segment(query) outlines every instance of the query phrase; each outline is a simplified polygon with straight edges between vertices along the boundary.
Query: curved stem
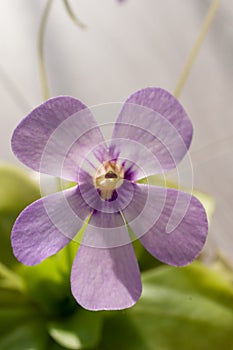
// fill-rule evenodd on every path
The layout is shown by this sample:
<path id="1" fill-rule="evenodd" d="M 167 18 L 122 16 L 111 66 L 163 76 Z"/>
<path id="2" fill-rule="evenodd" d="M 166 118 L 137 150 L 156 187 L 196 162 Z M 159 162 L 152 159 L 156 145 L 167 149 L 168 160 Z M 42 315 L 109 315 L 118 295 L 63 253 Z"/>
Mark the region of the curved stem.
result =
<path id="1" fill-rule="evenodd" d="M 206 17 L 201 28 L 199 35 L 194 45 L 193 49 L 192 49 L 185 65 L 182 73 L 180 78 L 174 91 L 174 96 L 179 97 L 190 72 L 194 61 L 197 55 L 204 40 L 208 30 L 213 20 L 219 4 L 220 0 L 213 0 Z"/>
<path id="2" fill-rule="evenodd" d="M 45 100 L 49 98 L 49 92 L 47 80 L 47 79 L 44 56 L 44 43 L 45 31 L 48 18 L 48 17 L 52 3 L 53 0 L 48 0 L 42 17 L 39 32 L 38 48 L 39 66 L 41 80 L 43 95 L 43 97 Z"/>
<path id="3" fill-rule="evenodd" d="M 85 24 L 80 21 L 76 16 L 71 7 L 68 0 L 63 0 L 64 4 L 68 14 L 75 24 L 79 26 L 79 27 L 83 29 L 86 28 Z"/>

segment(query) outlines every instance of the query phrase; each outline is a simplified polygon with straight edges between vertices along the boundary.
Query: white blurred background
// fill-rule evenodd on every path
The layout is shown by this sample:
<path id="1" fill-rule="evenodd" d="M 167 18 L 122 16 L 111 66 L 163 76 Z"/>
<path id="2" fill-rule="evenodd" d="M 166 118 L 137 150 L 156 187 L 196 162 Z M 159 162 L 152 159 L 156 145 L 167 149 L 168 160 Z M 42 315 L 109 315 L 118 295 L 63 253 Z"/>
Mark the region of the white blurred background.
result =
<path id="1" fill-rule="evenodd" d="M 75 0 L 69 1 L 75 13 L 88 27 L 84 30 L 79 29 L 69 17 L 61 0 L 54 0 L 48 20 L 45 41 L 45 56 L 50 96 L 65 94 L 75 96 L 88 105 L 117 101 L 123 102 L 128 95 L 141 88 L 149 86 L 159 86 L 173 92 L 185 62 L 198 34 L 211 2 L 210 0 L 127 0 L 121 4 L 114 0 Z M 233 167 L 232 163 L 233 135 L 233 2 L 229 0 L 221 0 L 218 11 L 182 92 L 180 100 L 194 124 L 194 137 L 191 149 L 194 171 L 194 187 L 210 194 L 216 199 L 217 208 L 211 224 L 210 238 L 233 260 Z M 13 129 L 29 110 L 42 102 L 42 92 L 39 74 L 37 49 L 38 43 L 38 32 L 42 14 L 46 4 L 45 0 L 0 0 L 0 98 L 1 102 L 0 151 L 0 161 L 6 161 L 20 165 L 10 150 L 10 139 Z"/>

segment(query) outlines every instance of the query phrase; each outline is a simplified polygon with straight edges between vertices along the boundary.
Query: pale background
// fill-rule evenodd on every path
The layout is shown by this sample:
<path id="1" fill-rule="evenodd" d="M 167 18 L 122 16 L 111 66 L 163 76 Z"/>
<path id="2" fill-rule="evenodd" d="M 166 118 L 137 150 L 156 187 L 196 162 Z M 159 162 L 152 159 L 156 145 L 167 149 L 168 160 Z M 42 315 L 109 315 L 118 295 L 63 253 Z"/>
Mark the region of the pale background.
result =
<path id="1" fill-rule="evenodd" d="M 200 27 L 211 1 L 207 0 L 129 0 L 121 4 L 114 0 L 76 0 L 70 1 L 74 11 L 87 26 L 86 30 L 80 30 L 71 20 L 65 10 L 61 0 L 54 0 L 49 19 L 46 34 L 46 63 L 51 97 L 62 94 L 75 96 L 88 105 L 117 101 L 124 101 L 129 94 L 143 87 L 152 86 L 159 86 L 173 92 L 186 59 L 198 34 Z M 196 188 L 211 194 L 216 200 L 217 208 L 211 224 L 210 236 L 224 252 L 233 258 L 233 168 L 232 161 L 233 139 L 233 0 L 222 0 L 214 22 L 210 29 L 180 98 L 194 125 L 194 139 L 191 149 L 194 171 L 194 184 Z M 37 45 L 38 30 L 41 17 L 46 1 L 42 0 L 0 0 L 0 95 L 1 107 L 0 122 L 0 160 L 19 164 L 10 149 L 10 137 L 15 126 L 29 110 L 42 102 L 42 94 L 38 68 Z"/>

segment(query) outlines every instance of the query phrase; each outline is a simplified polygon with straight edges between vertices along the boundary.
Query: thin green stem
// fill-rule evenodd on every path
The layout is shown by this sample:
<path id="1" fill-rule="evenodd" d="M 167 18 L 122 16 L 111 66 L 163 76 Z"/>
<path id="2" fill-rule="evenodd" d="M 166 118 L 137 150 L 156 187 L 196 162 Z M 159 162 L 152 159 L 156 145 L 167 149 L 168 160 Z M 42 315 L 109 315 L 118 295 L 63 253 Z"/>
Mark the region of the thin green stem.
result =
<path id="1" fill-rule="evenodd" d="M 183 70 L 180 78 L 174 91 L 174 96 L 179 97 L 190 72 L 193 64 L 197 55 L 199 52 L 208 30 L 214 18 L 216 12 L 219 5 L 220 0 L 213 0 L 206 17 L 204 21 L 197 39 L 191 51 Z"/>
<path id="2" fill-rule="evenodd" d="M 53 0 L 48 0 L 42 17 L 40 26 L 39 31 L 38 49 L 39 65 L 40 75 L 42 87 L 43 95 L 43 97 L 46 101 L 49 97 L 49 91 L 48 87 L 46 70 L 45 66 L 44 51 L 44 42 L 46 26 L 48 18 L 48 17 L 52 3 Z"/>
<path id="3" fill-rule="evenodd" d="M 73 11 L 70 5 L 68 0 L 63 0 L 63 2 L 68 14 L 74 23 L 78 26 L 83 29 L 87 27 L 86 26 L 83 22 L 82 23 L 78 17 L 77 19 L 77 17 Z"/>

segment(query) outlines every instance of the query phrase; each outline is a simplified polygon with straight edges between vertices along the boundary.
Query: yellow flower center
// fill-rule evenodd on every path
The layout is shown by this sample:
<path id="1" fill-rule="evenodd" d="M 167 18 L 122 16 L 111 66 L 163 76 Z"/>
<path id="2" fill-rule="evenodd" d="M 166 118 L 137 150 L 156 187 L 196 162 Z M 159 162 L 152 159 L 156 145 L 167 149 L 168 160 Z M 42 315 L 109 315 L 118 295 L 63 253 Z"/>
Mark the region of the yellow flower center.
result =
<path id="1" fill-rule="evenodd" d="M 97 171 L 93 182 L 94 182 L 94 186 L 100 191 L 101 198 L 104 200 L 109 200 L 113 197 L 113 192 L 122 185 L 124 177 L 124 171 L 122 166 L 114 161 L 109 161 L 102 164 Z"/>

